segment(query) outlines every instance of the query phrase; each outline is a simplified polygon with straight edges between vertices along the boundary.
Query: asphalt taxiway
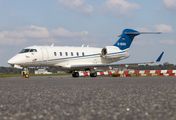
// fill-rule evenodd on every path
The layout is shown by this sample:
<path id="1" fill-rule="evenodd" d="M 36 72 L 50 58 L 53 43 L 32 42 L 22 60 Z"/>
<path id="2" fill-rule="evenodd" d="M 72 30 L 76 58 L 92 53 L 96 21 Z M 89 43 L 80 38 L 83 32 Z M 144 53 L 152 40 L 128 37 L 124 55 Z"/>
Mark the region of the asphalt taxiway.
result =
<path id="1" fill-rule="evenodd" d="M 31 120 L 35 119 L 48 120 L 113 120 L 128 120 L 132 119 L 139 120 L 143 119 L 150 120 L 176 120 L 176 77 L 128 77 L 124 78 L 114 77 L 100 77 L 95 78 L 87 77 L 72 78 L 71 76 L 52 76 L 50 77 L 46 76 L 42 77 L 40 76 L 38 77 L 31 77 L 30 79 L 26 79 L 17 77 L 7 78 L 0 78 L 0 120 Z"/>

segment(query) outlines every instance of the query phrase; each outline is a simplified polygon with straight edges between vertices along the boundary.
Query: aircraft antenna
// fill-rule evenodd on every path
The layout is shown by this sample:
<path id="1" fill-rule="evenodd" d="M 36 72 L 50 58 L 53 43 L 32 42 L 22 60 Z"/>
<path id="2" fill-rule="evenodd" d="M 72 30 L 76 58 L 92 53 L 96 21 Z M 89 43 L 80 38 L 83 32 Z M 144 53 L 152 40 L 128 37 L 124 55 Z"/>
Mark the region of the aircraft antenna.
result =
<path id="1" fill-rule="evenodd" d="M 54 46 L 54 42 L 51 46 L 52 48 Z"/>

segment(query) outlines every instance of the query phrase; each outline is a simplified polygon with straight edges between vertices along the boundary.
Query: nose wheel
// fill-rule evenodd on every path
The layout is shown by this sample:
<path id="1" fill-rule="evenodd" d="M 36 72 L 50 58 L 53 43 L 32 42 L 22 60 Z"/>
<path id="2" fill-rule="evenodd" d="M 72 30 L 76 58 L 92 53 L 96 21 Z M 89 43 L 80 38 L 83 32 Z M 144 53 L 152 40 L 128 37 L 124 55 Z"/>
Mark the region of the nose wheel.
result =
<path id="1" fill-rule="evenodd" d="M 22 78 L 30 78 L 28 68 L 24 68 L 23 74 Z"/>
<path id="2" fill-rule="evenodd" d="M 22 78 L 29 78 L 31 77 L 27 74 L 23 74 Z"/>

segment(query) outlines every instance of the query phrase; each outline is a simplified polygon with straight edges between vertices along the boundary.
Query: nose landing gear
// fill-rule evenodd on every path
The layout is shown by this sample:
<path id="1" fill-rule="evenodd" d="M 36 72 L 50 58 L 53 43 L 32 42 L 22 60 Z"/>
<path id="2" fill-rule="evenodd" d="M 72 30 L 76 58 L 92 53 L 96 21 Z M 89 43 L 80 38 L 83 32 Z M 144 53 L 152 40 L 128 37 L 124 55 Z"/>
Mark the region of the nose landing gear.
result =
<path id="1" fill-rule="evenodd" d="M 22 78 L 30 78 L 28 68 L 24 68 L 23 74 Z"/>

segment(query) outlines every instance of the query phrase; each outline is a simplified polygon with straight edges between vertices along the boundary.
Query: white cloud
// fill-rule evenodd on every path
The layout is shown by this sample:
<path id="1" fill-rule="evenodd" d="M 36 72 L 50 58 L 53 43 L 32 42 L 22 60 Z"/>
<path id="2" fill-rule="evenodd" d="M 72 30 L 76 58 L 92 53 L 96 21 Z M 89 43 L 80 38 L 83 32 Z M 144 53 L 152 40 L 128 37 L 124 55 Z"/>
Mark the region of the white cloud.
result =
<path id="1" fill-rule="evenodd" d="M 0 38 L 0 44 L 5 45 L 17 45 L 15 46 L 21 45 L 27 42 L 27 39 L 23 39 L 15 38 L 17 39 L 13 38 Z"/>
<path id="2" fill-rule="evenodd" d="M 168 33 L 174 32 L 173 31 L 173 30 L 171 26 L 170 25 L 160 24 L 161 25 L 156 25 L 155 24 L 154 29 L 157 29 L 155 31 L 163 32 Z"/>
<path id="3" fill-rule="evenodd" d="M 48 29 L 44 27 L 39 27 L 31 25 L 32 26 L 28 26 L 17 28 L 14 30 L 8 31 L 4 31 L 0 32 L 0 44 L 5 45 L 20 45 L 29 43 L 34 42 L 35 44 L 38 43 L 59 43 L 67 41 L 67 42 L 71 40 L 82 41 L 87 41 L 96 40 L 96 38 L 90 35 L 88 31 L 76 32 L 70 32 L 70 31 L 63 28 L 52 29 L 51 31 L 48 31 Z"/>
<path id="4" fill-rule="evenodd" d="M 50 32 L 46 29 L 48 28 L 39 27 L 31 25 L 32 26 L 29 26 L 18 28 L 14 30 L 10 31 L 4 31 L 0 32 L 0 44 L 7 45 L 21 45 L 27 42 L 29 39 L 33 38 L 38 39 L 36 38 L 40 39 L 49 38 L 50 36 Z"/>
<path id="5" fill-rule="evenodd" d="M 105 2 L 102 6 L 102 12 L 105 13 L 111 13 L 119 15 L 131 16 L 135 10 L 136 10 L 140 9 L 140 5 L 136 3 L 131 3 L 124 0 L 109 0 Z"/>
<path id="6" fill-rule="evenodd" d="M 71 10 L 73 10 L 80 13 L 87 14 L 91 14 L 93 11 L 93 6 L 89 5 L 85 5 L 83 4 L 87 1 L 83 0 L 58 0 L 58 3 L 61 4 L 62 4 L 67 8 Z"/>
<path id="7" fill-rule="evenodd" d="M 159 32 L 168 33 L 172 33 L 173 31 L 172 26 L 164 24 L 158 24 L 160 25 L 151 26 L 147 26 L 143 28 L 138 28 L 136 29 L 140 32 Z"/>
<path id="8" fill-rule="evenodd" d="M 89 5 L 83 6 L 83 10 L 82 8 L 83 12 L 82 10 L 83 13 L 91 14 L 93 11 L 93 6 Z"/>
<path id="9" fill-rule="evenodd" d="M 7 45 L 19 45 L 24 44 L 27 40 L 26 39 L 16 38 L 11 38 L 7 35 L 10 33 L 7 31 L 2 31 L 4 32 L 0 32 L 0 44 Z"/>
<path id="10" fill-rule="evenodd" d="M 90 34 L 86 31 L 78 32 L 71 32 L 63 28 L 59 28 L 57 29 L 52 29 L 51 32 L 52 35 L 63 37 L 80 37 Z"/>
<path id="11" fill-rule="evenodd" d="M 56 28 L 58 29 L 53 29 L 51 30 L 51 34 L 53 37 L 58 39 L 59 41 L 60 39 L 60 43 L 65 44 L 69 45 L 68 44 L 68 42 L 69 40 L 69 44 L 76 45 L 79 43 L 82 44 L 90 43 L 90 41 L 95 41 L 93 42 L 97 41 L 97 38 L 95 36 L 91 35 L 90 35 L 88 31 L 74 32 L 72 32 L 63 28 Z"/>
<path id="12" fill-rule="evenodd" d="M 165 9 L 172 10 L 176 10 L 176 0 L 163 0 L 164 6 L 167 8 Z"/>
<path id="13" fill-rule="evenodd" d="M 24 37 L 32 38 L 46 38 L 50 37 L 50 34 L 48 30 L 46 29 L 48 28 L 43 27 L 39 27 L 31 25 L 32 26 L 21 27 L 23 28 L 18 28 L 17 30 L 13 31 L 9 31 L 7 36 L 10 37 L 26 38 Z"/>
<path id="14" fill-rule="evenodd" d="M 74 8 L 82 6 L 85 1 L 86 0 L 58 0 L 58 2 L 63 4 L 67 7 L 70 8 Z"/>
<path id="15" fill-rule="evenodd" d="M 174 45 L 175 43 L 175 41 L 171 40 L 161 40 L 160 42 L 161 44 Z"/>
<path id="16" fill-rule="evenodd" d="M 61 41 L 55 38 L 49 38 L 45 39 L 39 39 L 38 42 L 43 43 L 45 46 L 47 43 L 51 45 L 52 43 L 56 44 L 54 43 L 61 43 Z"/>

